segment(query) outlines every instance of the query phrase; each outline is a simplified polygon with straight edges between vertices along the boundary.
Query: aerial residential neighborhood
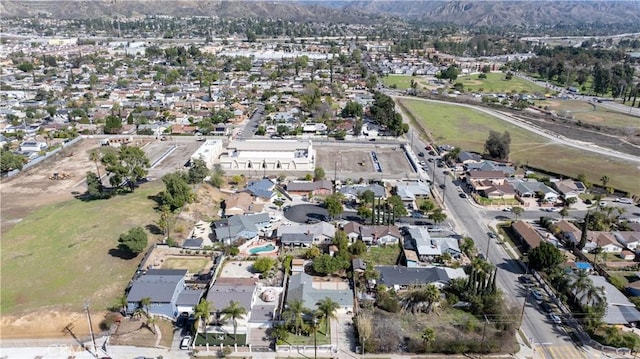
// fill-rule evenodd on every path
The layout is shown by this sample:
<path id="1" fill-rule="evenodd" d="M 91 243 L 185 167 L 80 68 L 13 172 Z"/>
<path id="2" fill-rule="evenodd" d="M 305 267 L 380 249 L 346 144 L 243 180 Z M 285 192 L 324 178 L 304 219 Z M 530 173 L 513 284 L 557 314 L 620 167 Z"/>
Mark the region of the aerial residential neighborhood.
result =
<path id="1" fill-rule="evenodd" d="M 582 2 L 570 10 L 564 2 L 533 11 L 534 2 L 520 2 L 505 12 L 503 2 L 417 2 L 409 8 L 405 2 L 210 2 L 92 2 L 7 0 L 1 4 L 0 63 L 1 223 L 0 358 L 341 358 L 452 355 L 558 359 L 633 358 L 640 349 L 640 271 L 640 102 L 637 4 Z M 491 12 L 531 14 L 480 23 Z M 551 11 L 566 12 L 572 31 L 558 24 Z"/>

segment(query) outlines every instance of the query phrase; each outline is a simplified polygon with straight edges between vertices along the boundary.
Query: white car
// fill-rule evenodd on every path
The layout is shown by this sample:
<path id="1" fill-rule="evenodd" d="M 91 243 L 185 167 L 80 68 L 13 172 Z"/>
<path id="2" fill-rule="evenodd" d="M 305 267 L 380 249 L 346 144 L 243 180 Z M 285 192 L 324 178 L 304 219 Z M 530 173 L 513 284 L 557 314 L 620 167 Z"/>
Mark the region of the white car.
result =
<path id="1" fill-rule="evenodd" d="M 186 336 L 181 339 L 181 340 L 179 348 L 182 350 L 188 350 L 191 342 L 191 336 Z"/>
<path id="2" fill-rule="evenodd" d="M 549 313 L 549 316 L 553 323 L 557 324 L 561 324 L 562 322 L 561 318 L 557 315 L 553 313 Z"/>

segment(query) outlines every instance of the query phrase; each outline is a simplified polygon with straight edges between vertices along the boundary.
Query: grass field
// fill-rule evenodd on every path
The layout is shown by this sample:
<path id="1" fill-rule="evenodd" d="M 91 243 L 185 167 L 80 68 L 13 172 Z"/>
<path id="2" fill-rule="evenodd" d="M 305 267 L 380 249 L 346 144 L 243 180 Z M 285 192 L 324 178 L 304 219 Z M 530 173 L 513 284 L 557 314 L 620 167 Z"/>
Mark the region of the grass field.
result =
<path id="1" fill-rule="evenodd" d="M 461 82 L 466 90 L 474 92 L 495 93 L 510 93 L 514 92 L 519 93 L 527 93 L 531 94 L 538 93 L 543 94 L 548 91 L 544 88 L 539 86 L 531 82 L 514 76 L 511 80 L 504 80 L 505 74 L 503 73 L 488 73 L 486 79 L 479 79 L 479 74 L 460 76 L 453 82 Z"/>
<path id="2" fill-rule="evenodd" d="M 560 114 L 569 112 L 577 120 L 587 123 L 597 125 L 601 125 L 613 127 L 634 127 L 636 128 L 640 126 L 640 118 L 613 111 L 601 107 L 595 106 L 584 101 L 572 100 L 546 100 L 542 101 L 535 101 L 536 105 L 542 106 L 543 108 L 548 107 L 549 110 L 553 110 Z"/>
<path id="3" fill-rule="evenodd" d="M 206 268 L 211 262 L 209 259 L 200 257 L 192 258 L 183 258 L 171 257 L 166 259 L 163 263 L 161 267 L 168 269 L 187 269 L 189 273 L 197 273 Z"/>
<path id="4" fill-rule="evenodd" d="M 396 245 L 390 245 L 392 246 L 376 247 L 369 247 L 368 251 L 362 255 L 362 258 L 367 261 L 369 261 L 378 265 L 394 265 L 398 263 L 398 259 L 400 254 L 400 248 Z"/>
<path id="5" fill-rule="evenodd" d="M 388 87 L 392 87 L 395 85 L 396 88 L 400 90 L 405 90 L 411 88 L 411 80 L 418 81 L 418 77 L 411 76 L 407 75 L 390 75 L 386 76 L 383 76 L 379 79 Z"/>
<path id="6" fill-rule="evenodd" d="M 512 138 L 510 159 L 552 172 L 575 178 L 580 173 L 585 173 L 589 181 L 597 184 L 604 173 L 608 174 L 611 179 L 610 184 L 616 188 L 636 194 L 640 193 L 640 184 L 637 179 L 640 178 L 640 169 L 633 163 L 588 152 L 584 152 L 574 148 L 550 143 L 547 139 L 483 113 L 459 106 L 439 104 L 416 100 L 401 100 L 400 103 L 409 110 L 438 144 L 448 144 L 460 147 L 465 150 L 483 152 L 484 143 L 490 130 L 501 132 L 508 130 Z"/>
<path id="7" fill-rule="evenodd" d="M 2 273 L 1 284 L 2 288 L 0 313 L 11 314 L 39 307 L 62 307 L 73 310 L 82 310 L 83 303 L 88 300 L 93 308 L 100 309 L 112 306 L 116 298 L 122 295 L 138 264 L 142 255 L 130 260 L 122 259 L 109 253 L 116 247 L 119 235 L 136 226 L 145 227 L 158 219 L 154 209 L 156 203 L 148 196 L 154 196 L 164 187 L 160 184 L 148 184 L 137 189 L 135 193 L 104 200 L 85 202 L 75 199 L 45 207 L 32 213 L 5 234 L 2 240 L 1 267 Z M 152 243 L 157 239 L 150 234 L 148 243 Z"/>

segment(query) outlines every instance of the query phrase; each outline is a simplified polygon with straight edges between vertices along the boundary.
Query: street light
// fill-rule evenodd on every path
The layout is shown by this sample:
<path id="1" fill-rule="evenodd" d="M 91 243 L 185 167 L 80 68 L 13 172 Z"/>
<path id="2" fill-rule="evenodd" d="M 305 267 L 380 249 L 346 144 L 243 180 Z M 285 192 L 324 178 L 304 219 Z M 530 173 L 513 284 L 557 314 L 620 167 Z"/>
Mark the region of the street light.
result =
<path id="1" fill-rule="evenodd" d="M 314 358 L 317 359 L 317 326 L 318 322 L 317 318 L 314 317 L 313 319 L 314 337 Z"/>

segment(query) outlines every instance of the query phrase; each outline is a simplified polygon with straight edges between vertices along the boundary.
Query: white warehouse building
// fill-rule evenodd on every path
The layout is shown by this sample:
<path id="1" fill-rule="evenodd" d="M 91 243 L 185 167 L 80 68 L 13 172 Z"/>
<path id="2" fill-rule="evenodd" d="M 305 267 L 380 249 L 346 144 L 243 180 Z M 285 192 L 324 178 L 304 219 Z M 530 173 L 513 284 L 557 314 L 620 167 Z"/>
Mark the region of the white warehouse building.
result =
<path id="1" fill-rule="evenodd" d="M 279 170 L 294 171 L 313 171 L 315 168 L 315 160 L 316 154 L 313 148 L 311 140 L 287 140 L 252 139 L 248 140 L 237 140 L 229 144 L 227 153 L 220 156 L 220 164 L 223 170 L 256 170 L 275 171 Z"/>
<path id="2" fill-rule="evenodd" d="M 212 169 L 214 165 L 223 151 L 222 141 L 218 140 L 213 140 L 209 139 L 204 142 L 191 156 L 191 161 L 198 159 L 202 159 L 205 163 L 208 168 Z"/>

